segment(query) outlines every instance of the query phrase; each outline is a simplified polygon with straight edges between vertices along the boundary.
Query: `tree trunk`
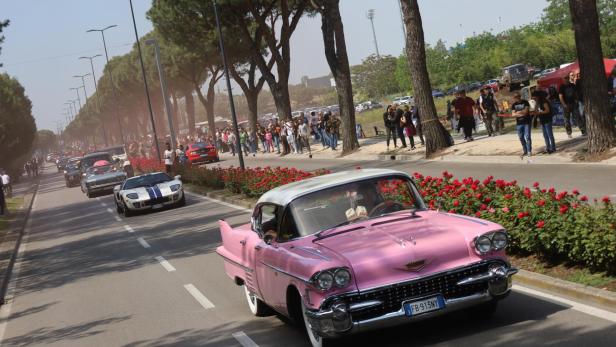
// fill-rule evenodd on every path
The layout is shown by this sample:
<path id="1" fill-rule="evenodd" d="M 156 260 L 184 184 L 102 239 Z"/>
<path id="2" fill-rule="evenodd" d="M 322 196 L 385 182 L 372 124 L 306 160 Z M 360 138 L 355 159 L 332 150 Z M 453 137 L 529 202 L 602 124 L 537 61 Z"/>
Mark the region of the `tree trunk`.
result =
<path id="1" fill-rule="evenodd" d="M 197 93 L 198 98 L 204 107 L 206 113 L 206 117 L 208 124 L 208 128 L 209 132 L 208 136 L 214 137 L 216 129 L 215 128 L 214 103 L 214 86 L 211 82 L 208 87 L 207 99 L 203 94 L 199 85 L 197 84 L 195 85 L 195 89 Z"/>
<path id="2" fill-rule="evenodd" d="M 324 0 L 321 11 L 322 25 L 322 32 L 325 50 L 325 55 L 336 84 L 342 124 L 342 129 L 343 155 L 351 152 L 359 148 L 356 131 L 355 112 L 351 79 L 343 27 L 339 9 L 339 0 Z"/>
<path id="3" fill-rule="evenodd" d="M 245 96 L 248 108 L 248 118 L 251 129 L 252 134 L 256 140 L 256 135 L 258 116 L 258 92 L 249 92 L 244 94 Z"/>
<path id="4" fill-rule="evenodd" d="M 582 89 L 584 97 L 584 109 L 586 117 L 586 124 L 588 135 L 588 150 L 590 154 L 597 154 L 616 146 L 616 130 L 613 117 L 611 116 L 609 102 L 606 96 L 605 87 L 607 83 L 600 37 L 596 0 L 569 0 L 570 11 L 575 35 L 576 47 L 582 81 Z"/>
<path id="5" fill-rule="evenodd" d="M 187 90 L 184 95 L 186 112 L 186 122 L 188 129 L 188 134 L 193 136 L 195 132 L 195 110 L 194 99 L 192 94 L 192 90 Z"/>
<path id="6" fill-rule="evenodd" d="M 279 118 L 283 120 L 287 120 L 292 118 L 292 110 L 290 102 L 290 97 L 288 87 L 288 81 L 285 79 L 279 78 L 279 81 L 273 84 L 269 84 L 271 93 L 274 99 L 275 104 Z"/>
<path id="7" fill-rule="evenodd" d="M 415 96 L 415 102 L 421 113 L 421 123 L 425 137 L 426 145 L 426 157 L 429 157 L 436 152 L 449 146 L 447 133 L 445 129 L 440 122 L 437 116 L 436 109 L 432 95 L 432 90 L 426 65 L 425 44 L 424 34 L 422 26 L 422 21 L 417 0 L 400 0 L 407 35 L 406 40 L 406 54 L 410 68 L 411 80 Z"/>
<path id="8" fill-rule="evenodd" d="M 179 110 L 178 103 L 178 99 L 175 91 L 171 89 L 171 95 L 173 103 L 173 109 L 172 107 L 173 117 L 173 122 L 176 134 L 176 135 L 179 139 L 180 135 Z"/>

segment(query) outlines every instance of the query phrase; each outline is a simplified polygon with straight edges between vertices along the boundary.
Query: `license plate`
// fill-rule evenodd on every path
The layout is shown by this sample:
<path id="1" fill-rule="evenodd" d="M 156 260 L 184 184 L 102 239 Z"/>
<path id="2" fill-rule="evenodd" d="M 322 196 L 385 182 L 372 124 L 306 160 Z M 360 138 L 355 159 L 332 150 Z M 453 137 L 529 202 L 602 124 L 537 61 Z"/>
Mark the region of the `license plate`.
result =
<path id="1" fill-rule="evenodd" d="M 163 204 L 156 204 L 151 206 L 153 207 L 151 208 L 155 209 L 159 209 L 163 207 Z"/>
<path id="2" fill-rule="evenodd" d="M 406 316 L 413 316 L 441 309 L 445 307 L 444 300 L 442 296 L 436 296 L 429 298 L 425 299 L 411 302 L 404 303 L 404 308 Z"/>

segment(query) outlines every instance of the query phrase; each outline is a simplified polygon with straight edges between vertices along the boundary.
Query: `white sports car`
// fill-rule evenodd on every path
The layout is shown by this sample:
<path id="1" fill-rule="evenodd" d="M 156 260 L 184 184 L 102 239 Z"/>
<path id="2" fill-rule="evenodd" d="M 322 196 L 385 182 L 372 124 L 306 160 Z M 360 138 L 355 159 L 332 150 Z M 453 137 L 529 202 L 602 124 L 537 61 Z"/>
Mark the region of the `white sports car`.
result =
<path id="1" fill-rule="evenodd" d="M 133 177 L 128 179 L 122 184 L 114 187 L 114 193 L 117 212 L 129 216 L 138 211 L 159 209 L 168 206 L 181 206 L 185 205 L 185 197 L 180 175 L 173 178 L 162 172 L 156 172 Z"/>

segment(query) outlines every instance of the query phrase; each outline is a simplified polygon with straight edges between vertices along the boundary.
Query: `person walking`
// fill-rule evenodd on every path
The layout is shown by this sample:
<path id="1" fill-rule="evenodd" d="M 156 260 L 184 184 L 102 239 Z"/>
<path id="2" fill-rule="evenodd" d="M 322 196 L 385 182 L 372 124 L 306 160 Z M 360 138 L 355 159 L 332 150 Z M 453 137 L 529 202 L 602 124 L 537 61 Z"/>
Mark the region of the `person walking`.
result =
<path id="1" fill-rule="evenodd" d="M 488 135 L 490 137 L 495 135 L 493 127 L 493 119 L 496 109 L 496 103 L 490 87 L 485 87 L 480 90 L 479 102 L 479 106 Z"/>
<path id="2" fill-rule="evenodd" d="M 255 133 L 252 128 L 249 128 L 249 129 L 247 133 L 247 143 L 251 154 L 255 158 L 258 145 L 257 138 L 255 137 Z"/>
<path id="3" fill-rule="evenodd" d="M 240 132 L 239 138 L 240 148 L 244 153 L 245 156 L 248 156 L 249 148 L 247 142 L 248 135 L 245 129 L 243 127 Z"/>
<path id="4" fill-rule="evenodd" d="M 2 180 L 0 180 L 0 216 L 3 216 L 8 214 L 8 211 L 6 205 L 4 190 L 4 186 Z"/>
<path id="5" fill-rule="evenodd" d="M 273 129 L 269 128 L 266 130 L 265 137 L 267 153 L 274 152 L 275 148 L 274 149 L 273 138 L 272 130 Z"/>
<path id="6" fill-rule="evenodd" d="M 458 120 L 458 129 L 462 128 L 464 133 L 464 139 L 467 141 L 474 141 L 472 134 L 475 124 L 474 114 L 475 110 L 475 101 L 471 98 L 466 95 L 466 90 L 461 90 L 457 92 L 456 99 L 454 102 L 455 113 Z"/>
<path id="7" fill-rule="evenodd" d="M 4 171 L 1 176 L 1 181 L 3 185 L 4 188 L 3 189 L 5 193 L 5 196 L 10 198 L 12 195 L 12 186 L 10 177 L 6 171 Z"/>
<path id="8" fill-rule="evenodd" d="M 163 155 L 165 168 L 166 173 L 170 175 L 172 174 L 172 167 L 174 163 L 174 157 L 173 153 L 174 153 L 171 149 L 171 145 L 168 141 L 166 144 L 166 148 Z"/>
<path id="9" fill-rule="evenodd" d="M 538 117 L 542 130 L 546 146 L 545 146 L 547 154 L 550 154 L 556 151 L 556 147 L 553 132 L 553 115 L 551 107 L 549 102 L 546 97 L 544 93 L 540 91 L 534 91 L 531 96 L 534 101 L 536 105 L 534 110 L 529 114 L 534 117 Z"/>
<path id="10" fill-rule="evenodd" d="M 277 154 L 281 153 L 280 149 L 281 135 L 282 128 L 279 123 L 277 119 L 276 119 L 273 126 L 273 130 L 272 135 L 273 141 L 276 147 Z"/>
<path id="11" fill-rule="evenodd" d="M 513 102 L 511 106 L 512 112 L 512 116 L 516 117 L 516 128 L 523 151 L 521 158 L 525 156 L 532 157 L 531 124 L 531 117 L 529 112 L 530 106 L 528 101 L 521 99 L 520 93 L 516 92 L 513 96 Z"/>
<path id="12" fill-rule="evenodd" d="M 236 152 L 236 150 L 241 150 L 241 148 L 239 149 L 235 146 L 237 146 L 237 140 L 234 132 L 227 131 L 228 134 L 227 139 L 227 145 L 233 156 L 235 156 Z"/>
<path id="13" fill-rule="evenodd" d="M 576 89 L 575 84 L 571 83 L 574 79 L 574 72 L 564 77 L 564 82 L 559 88 L 559 98 L 564 110 L 564 115 L 565 127 L 568 137 L 572 139 L 572 118 L 576 105 Z"/>
<path id="14" fill-rule="evenodd" d="M 331 135 L 331 149 L 335 151 L 336 149 L 337 151 L 337 146 L 340 134 L 340 126 L 341 122 L 338 117 L 337 113 L 335 113 L 331 115 L 328 128 L 329 132 Z"/>
<path id="15" fill-rule="evenodd" d="M 411 113 L 408 105 L 404 105 L 404 112 L 402 116 L 401 123 L 405 125 L 403 126 L 406 136 L 409 138 L 410 150 L 414 150 L 416 149 L 414 141 L 414 137 L 416 134 L 416 128 L 413 123 L 412 117 L 412 113 Z"/>
<path id="16" fill-rule="evenodd" d="M 413 124 L 416 130 L 416 132 L 419 138 L 422 145 L 425 145 L 425 142 L 423 134 L 423 128 L 422 126 L 420 114 L 418 106 L 412 106 L 411 111 Z"/>
<path id="17" fill-rule="evenodd" d="M 406 142 L 404 134 L 404 125 L 402 119 L 402 117 L 404 113 L 403 109 L 399 106 L 395 104 L 394 103 L 396 117 L 395 118 L 396 133 L 401 143 L 401 148 L 406 148 Z"/>
<path id="18" fill-rule="evenodd" d="M 308 150 L 309 154 L 311 154 L 310 143 L 309 144 L 310 133 L 309 128 L 305 121 L 301 118 L 300 123 L 298 129 L 299 140 L 300 146 L 300 152 L 302 152 L 304 147 Z"/>
<path id="19" fill-rule="evenodd" d="M 582 136 L 586 136 L 586 120 L 584 106 L 584 97 L 583 92 L 581 75 L 579 70 L 576 70 L 574 76 L 575 80 L 574 81 L 576 92 L 576 96 L 577 106 L 574 110 L 575 119 L 582 134 Z"/>
<path id="20" fill-rule="evenodd" d="M 383 115 L 383 119 L 386 132 L 386 136 L 387 150 L 389 150 L 390 144 L 390 139 L 393 137 L 394 148 L 397 148 L 397 138 L 395 122 L 396 119 L 395 112 L 392 105 L 387 105 L 386 111 Z"/>

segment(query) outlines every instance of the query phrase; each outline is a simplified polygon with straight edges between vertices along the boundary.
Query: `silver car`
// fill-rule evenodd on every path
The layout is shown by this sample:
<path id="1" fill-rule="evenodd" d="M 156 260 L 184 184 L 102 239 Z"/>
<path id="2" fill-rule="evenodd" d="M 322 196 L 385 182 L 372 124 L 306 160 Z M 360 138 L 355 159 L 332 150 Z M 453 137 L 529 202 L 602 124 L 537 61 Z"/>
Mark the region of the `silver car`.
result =
<path id="1" fill-rule="evenodd" d="M 112 164 L 97 166 L 93 166 L 87 169 L 81 181 L 81 190 L 90 198 L 97 194 L 106 193 L 110 193 L 113 191 L 113 187 L 125 181 L 127 176 L 125 172 L 118 170 L 116 166 Z"/>

